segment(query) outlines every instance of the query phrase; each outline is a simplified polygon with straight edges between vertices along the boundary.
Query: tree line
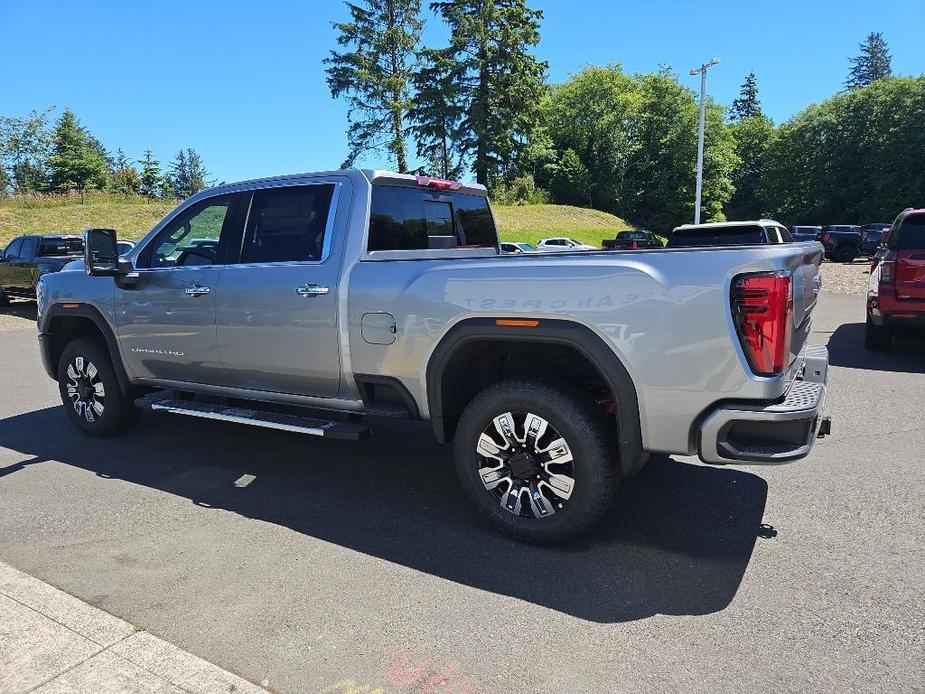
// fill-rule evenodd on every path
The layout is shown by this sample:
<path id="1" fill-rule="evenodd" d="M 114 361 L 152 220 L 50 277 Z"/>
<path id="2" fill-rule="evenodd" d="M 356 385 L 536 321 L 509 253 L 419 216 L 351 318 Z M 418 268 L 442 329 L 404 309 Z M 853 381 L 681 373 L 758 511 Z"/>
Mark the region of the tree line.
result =
<path id="1" fill-rule="evenodd" d="M 65 109 L 52 126 L 49 122 L 53 108 L 42 111 L 33 111 L 26 117 L 0 116 L 0 193 L 10 190 L 17 193 L 107 190 L 125 195 L 138 194 L 150 197 L 171 198 L 185 198 L 213 184 L 199 154 L 192 148 L 181 149 L 164 171 L 150 149 L 146 149 L 141 160 L 130 161 L 120 147 L 113 155 L 83 126 L 73 110 Z"/>
<path id="2" fill-rule="evenodd" d="M 523 0 L 442 0 L 429 3 L 430 12 L 450 30 L 447 46 L 423 46 L 424 13 L 421 0 L 348 0 L 349 21 L 334 23 L 338 45 L 325 61 L 331 96 L 345 99 L 348 106 L 348 167 L 363 153 L 384 154 L 396 170 L 455 178 L 471 173 L 501 202 L 547 201 L 596 207 L 661 231 L 693 217 L 698 109 L 696 96 L 667 65 L 652 74 L 626 74 L 619 65 L 585 68 L 562 84 L 548 84 L 545 63 L 532 54 L 539 41 L 542 13 Z M 771 216 L 790 223 L 832 223 L 876 219 L 888 221 L 899 210 L 925 197 L 925 175 L 916 169 L 925 133 L 921 96 L 925 78 L 893 78 L 889 50 L 881 33 L 870 33 L 851 60 L 844 91 L 776 126 L 762 111 L 755 73 L 750 73 L 729 110 L 709 99 L 707 106 L 702 218 L 709 221 Z M 409 150 L 413 143 L 420 167 L 411 167 Z"/>

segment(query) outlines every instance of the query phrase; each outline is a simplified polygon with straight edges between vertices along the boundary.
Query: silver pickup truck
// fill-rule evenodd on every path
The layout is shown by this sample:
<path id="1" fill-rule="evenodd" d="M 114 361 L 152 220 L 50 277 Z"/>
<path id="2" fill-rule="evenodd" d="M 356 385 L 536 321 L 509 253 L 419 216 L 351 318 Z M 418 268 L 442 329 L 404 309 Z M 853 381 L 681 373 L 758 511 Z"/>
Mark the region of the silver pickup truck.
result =
<path id="1" fill-rule="evenodd" d="M 351 170 L 264 179 L 226 185 L 197 194 L 175 209 L 126 255 L 118 258 L 115 232 L 98 228 L 86 232 L 84 258 L 38 284 L 39 340 L 46 370 L 58 382 L 63 403 L 74 424 L 93 436 L 115 435 L 132 422 L 140 408 L 335 438 L 357 439 L 369 434 L 368 415 L 403 416 L 429 421 L 439 442 L 454 442 L 455 463 L 463 489 L 477 510 L 494 526 L 523 541 L 564 541 L 588 529 L 611 506 L 620 480 L 639 471 L 652 453 L 698 454 L 705 463 L 779 463 L 803 458 L 830 424 L 822 414 L 828 361 L 826 349 L 807 345 L 823 250 L 818 243 L 620 252 L 502 255 L 484 187 L 378 171 Z"/>

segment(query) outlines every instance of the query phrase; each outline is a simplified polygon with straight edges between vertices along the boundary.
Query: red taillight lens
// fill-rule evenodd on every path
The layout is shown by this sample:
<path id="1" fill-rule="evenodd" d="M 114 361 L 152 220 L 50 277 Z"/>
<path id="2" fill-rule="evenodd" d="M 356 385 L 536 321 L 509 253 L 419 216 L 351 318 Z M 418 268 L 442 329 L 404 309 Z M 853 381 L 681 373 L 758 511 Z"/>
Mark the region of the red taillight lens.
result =
<path id="1" fill-rule="evenodd" d="M 824 243 L 829 241 L 831 237 L 830 233 L 828 232 L 823 232 L 821 235 L 820 240 Z"/>
<path id="2" fill-rule="evenodd" d="M 638 242 L 635 240 L 633 240 L 631 245 L 631 249 L 633 250 L 637 250 L 638 248 Z"/>
<path id="3" fill-rule="evenodd" d="M 892 284 L 894 280 L 894 275 L 895 261 L 892 259 L 882 258 L 879 264 L 880 270 L 880 283 Z"/>
<path id="4" fill-rule="evenodd" d="M 438 190 L 447 190 L 454 191 L 459 190 L 462 186 L 461 182 L 434 178 L 427 176 L 417 176 L 416 181 L 418 186 Z"/>
<path id="5" fill-rule="evenodd" d="M 789 274 L 757 274 L 738 277 L 732 283 L 732 311 L 741 343 L 750 366 L 755 375 L 768 376 L 781 374 L 788 365 L 792 330 L 793 299 L 791 278 Z"/>

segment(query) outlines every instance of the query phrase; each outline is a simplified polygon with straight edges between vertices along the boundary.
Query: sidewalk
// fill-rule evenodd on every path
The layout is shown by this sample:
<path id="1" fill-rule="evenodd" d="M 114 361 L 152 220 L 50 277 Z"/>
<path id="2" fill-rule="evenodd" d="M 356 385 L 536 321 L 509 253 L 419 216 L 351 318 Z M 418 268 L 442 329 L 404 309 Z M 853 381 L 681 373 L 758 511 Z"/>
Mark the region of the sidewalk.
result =
<path id="1" fill-rule="evenodd" d="M 131 693 L 186 694 L 259 694 L 267 691 L 84 602 L 0 562 L 0 694 L 85 694 Z"/>

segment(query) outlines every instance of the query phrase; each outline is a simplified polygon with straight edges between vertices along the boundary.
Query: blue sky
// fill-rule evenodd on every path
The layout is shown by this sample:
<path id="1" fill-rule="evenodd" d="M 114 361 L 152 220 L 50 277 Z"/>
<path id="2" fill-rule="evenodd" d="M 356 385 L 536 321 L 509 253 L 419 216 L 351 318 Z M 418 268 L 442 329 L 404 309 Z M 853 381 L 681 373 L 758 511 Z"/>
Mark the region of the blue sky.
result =
<path id="1" fill-rule="evenodd" d="M 182 147 L 196 147 L 215 178 L 229 181 L 268 175 L 336 168 L 345 154 L 346 111 L 342 103 L 332 101 L 324 82 L 322 60 L 336 43 L 331 23 L 347 14 L 341 0 L 246 1 L 69 2 L 54 0 L 0 0 L 0 44 L 3 48 L 3 75 L 0 90 L 0 115 L 24 115 L 33 108 L 70 107 L 109 149 L 120 147 L 133 159 L 149 146 L 164 164 Z M 919 75 L 925 71 L 922 29 L 925 24 L 925 0 L 843 0 L 671 2 L 652 0 L 533 0 L 532 5 L 545 12 L 538 55 L 549 63 L 549 79 L 560 82 L 585 65 L 618 62 L 629 72 L 655 71 L 660 63 L 670 64 L 692 88 L 700 86 L 687 70 L 715 55 L 723 60 L 710 74 L 709 92 L 726 105 L 734 98 L 747 71 L 755 70 L 765 111 L 778 122 L 839 90 L 848 70 L 848 60 L 868 31 L 883 31 L 893 54 L 894 73 Z M 446 32 L 427 10 L 426 40 L 441 43 Z M 386 158 L 370 154 L 358 163 L 384 167 Z"/>

